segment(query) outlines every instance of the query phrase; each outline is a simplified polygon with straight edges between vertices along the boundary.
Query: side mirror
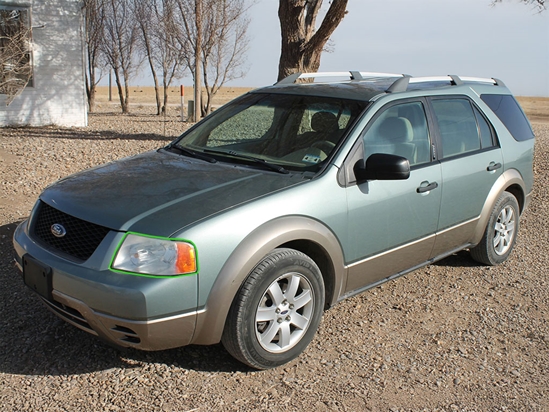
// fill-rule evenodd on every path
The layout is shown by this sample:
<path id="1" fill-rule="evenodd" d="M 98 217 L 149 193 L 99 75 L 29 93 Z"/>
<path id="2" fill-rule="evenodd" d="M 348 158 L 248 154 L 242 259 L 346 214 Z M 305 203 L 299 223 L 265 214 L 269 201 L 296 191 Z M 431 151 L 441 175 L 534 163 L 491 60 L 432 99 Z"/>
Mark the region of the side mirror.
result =
<path id="1" fill-rule="evenodd" d="M 404 180 L 409 178 L 410 172 L 410 165 L 408 159 L 397 155 L 378 153 L 370 155 L 367 160 L 361 159 L 355 164 L 353 170 L 358 183 L 359 183 L 369 180 Z"/>

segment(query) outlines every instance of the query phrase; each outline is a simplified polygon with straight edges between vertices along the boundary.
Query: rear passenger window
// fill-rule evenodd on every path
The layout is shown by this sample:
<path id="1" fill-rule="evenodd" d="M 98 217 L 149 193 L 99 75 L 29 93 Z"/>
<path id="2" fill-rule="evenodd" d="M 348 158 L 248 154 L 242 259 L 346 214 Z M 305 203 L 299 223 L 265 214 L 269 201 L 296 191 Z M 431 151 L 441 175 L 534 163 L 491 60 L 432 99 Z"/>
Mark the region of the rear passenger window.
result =
<path id="1" fill-rule="evenodd" d="M 442 156 L 445 158 L 481 149 L 481 142 L 478 121 L 469 99 L 452 99 L 432 99 L 432 105 L 439 128 L 442 146 Z M 483 128 L 488 129 L 483 132 L 488 135 L 485 140 L 491 139 L 489 132 L 490 127 L 486 123 Z"/>
<path id="2" fill-rule="evenodd" d="M 520 141 L 528 140 L 534 138 L 534 134 L 530 125 L 525 115 L 520 106 L 512 95 L 482 94 L 481 98 L 499 118 L 509 131 L 515 140 Z"/>

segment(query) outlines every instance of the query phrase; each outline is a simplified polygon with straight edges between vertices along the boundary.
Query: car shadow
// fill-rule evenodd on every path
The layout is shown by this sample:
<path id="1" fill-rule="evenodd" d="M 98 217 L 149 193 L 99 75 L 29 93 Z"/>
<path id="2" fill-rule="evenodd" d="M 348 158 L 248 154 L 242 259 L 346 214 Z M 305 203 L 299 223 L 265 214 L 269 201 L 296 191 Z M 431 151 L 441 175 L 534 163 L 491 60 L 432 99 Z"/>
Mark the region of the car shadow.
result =
<path id="1" fill-rule="evenodd" d="M 18 222 L 0 226 L 0 281 L 2 285 L 0 289 L 0 373 L 28 375 L 74 375 L 107 370 L 115 368 L 139 368 L 147 364 L 162 364 L 182 369 L 210 372 L 244 372 L 252 370 L 235 360 L 227 353 L 221 344 L 209 346 L 192 345 L 180 348 L 155 352 L 146 352 L 133 349 L 115 348 L 95 337 L 68 324 L 50 312 L 37 295 L 25 286 L 21 274 L 15 264 L 12 237 Z"/>
<path id="2" fill-rule="evenodd" d="M 16 140 L 22 132 L 26 138 L 48 138 L 74 140 L 88 140 L 93 141 L 116 140 L 149 140 L 156 141 L 167 144 L 182 133 L 175 135 L 164 135 L 157 133 L 121 133 L 114 130 L 103 130 L 99 131 L 78 129 L 76 132 L 74 129 L 63 128 L 43 127 L 7 127 L 3 129 L 7 136 L 5 139 L 12 137 Z"/>
<path id="3" fill-rule="evenodd" d="M 468 250 L 462 250 L 432 264 L 436 266 L 453 267 L 461 267 L 465 268 L 482 266 L 482 264 L 475 261 L 471 256 Z"/>

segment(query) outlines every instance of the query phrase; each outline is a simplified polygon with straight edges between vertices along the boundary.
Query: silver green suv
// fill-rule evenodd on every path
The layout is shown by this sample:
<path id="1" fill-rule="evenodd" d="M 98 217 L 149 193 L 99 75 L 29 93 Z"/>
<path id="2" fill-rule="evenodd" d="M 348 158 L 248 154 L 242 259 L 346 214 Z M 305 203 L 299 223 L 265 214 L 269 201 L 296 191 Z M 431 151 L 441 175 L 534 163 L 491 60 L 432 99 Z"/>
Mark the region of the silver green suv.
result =
<path id="1" fill-rule="evenodd" d="M 29 218 L 18 227 L 13 239 L 24 281 L 54 313 L 75 326 L 117 345 L 147 350 L 159 350 L 191 344 L 223 344 L 235 358 L 257 369 L 276 367 L 297 357 L 312 340 L 324 311 L 337 302 L 466 248 L 475 261 L 494 266 L 506 260 L 513 249 L 519 227 L 519 216 L 529 203 L 533 184 L 534 137 L 530 124 L 513 96 L 500 80 L 451 76 L 423 78 L 381 73 L 344 72 L 336 73 L 296 74 L 274 85 L 253 91 L 217 110 L 166 147 L 81 172 L 54 183 L 42 193 Z"/>

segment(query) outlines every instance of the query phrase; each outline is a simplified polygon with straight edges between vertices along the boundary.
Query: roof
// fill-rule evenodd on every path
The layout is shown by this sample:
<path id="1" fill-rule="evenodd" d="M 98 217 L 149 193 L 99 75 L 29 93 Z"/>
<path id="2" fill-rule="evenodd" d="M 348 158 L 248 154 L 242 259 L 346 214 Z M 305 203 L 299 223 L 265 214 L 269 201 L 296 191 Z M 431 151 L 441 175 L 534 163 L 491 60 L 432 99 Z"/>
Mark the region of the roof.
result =
<path id="1" fill-rule="evenodd" d="M 343 98 L 347 99 L 368 101 L 379 94 L 390 93 L 399 93 L 411 90 L 428 89 L 453 86 L 459 86 L 468 83 L 505 87 L 502 81 L 494 78 L 469 77 L 453 75 L 444 76 L 414 77 L 405 74 L 377 73 L 353 71 L 343 72 L 297 73 L 282 80 L 271 86 L 261 88 L 253 91 L 255 93 L 298 94 L 315 96 Z"/>

